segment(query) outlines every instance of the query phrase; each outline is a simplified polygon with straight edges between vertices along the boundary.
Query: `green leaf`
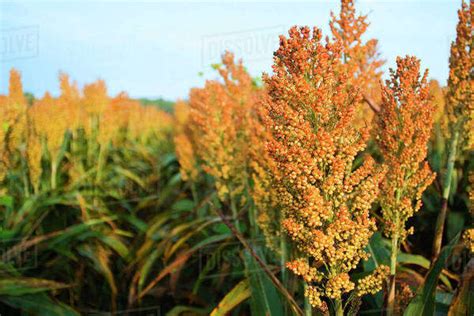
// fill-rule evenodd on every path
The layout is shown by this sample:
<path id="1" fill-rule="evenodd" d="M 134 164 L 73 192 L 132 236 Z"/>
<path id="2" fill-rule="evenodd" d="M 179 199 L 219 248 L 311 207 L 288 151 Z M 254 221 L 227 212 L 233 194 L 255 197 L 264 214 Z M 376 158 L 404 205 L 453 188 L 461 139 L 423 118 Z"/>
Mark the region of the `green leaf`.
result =
<path id="1" fill-rule="evenodd" d="M 139 291 L 141 291 L 142 290 L 149 273 L 153 265 L 157 259 L 159 255 L 161 255 L 163 251 L 161 246 L 156 248 L 149 254 L 147 255 L 143 264 L 139 271 L 138 276 L 139 274 L 138 287 Z"/>
<path id="2" fill-rule="evenodd" d="M 47 291 L 57 289 L 65 288 L 67 285 L 60 283 L 48 280 L 35 278 L 20 277 L 18 278 L 6 278 L 0 279 L 0 296 L 17 296 Z"/>
<path id="3" fill-rule="evenodd" d="M 447 240 L 452 240 L 456 235 L 457 234 L 463 230 L 465 222 L 465 217 L 464 213 L 460 212 L 449 212 L 447 217 L 446 230 L 446 236 Z"/>
<path id="4" fill-rule="evenodd" d="M 12 230 L 4 230 L 0 228 L 0 241 L 3 242 L 7 242 L 11 241 L 11 239 L 15 237 L 16 232 Z"/>
<path id="5" fill-rule="evenodd" d="M 0 301 L 12 307 L 17 308 L 31 315 L 42 316 L 79 316 L 80 314 L 69 306 L 63 303 L 57 302 L 53 300 L 48 296 L 43 293 L 37 294 L 32 294 L 20 296 L 4 296 L 0 297 Z"/>
<path id="6" fill-rule="evenodd" d="M 443 248 L 438 259 L 434 263 L 428 273 L 424 283 L 418 290 L 417 294 L 405 311 L 404 315 L 409 316 L 415 315 L 424 316 L 430 316 L 434 315 L 435 309 L 435 294 L 439 276 L 444 267 L 444 266 L 459 238 L 459 233 L 450 243 Z"/>
<path id="7" fill-rule="evenodd" d="M 60 235 L 54 238 L 47 244 L 50 249 L 55 249 L 55 246 L 72 238 L 77 238 L 78 235 L 89 232 L 89 227 L 96 225 L 109 221 L 114 219 L 110 217 L 104 217 L 100 219 L 93 219 L 83 223 L 76 225 L 72 226 L 67 229 Z"/>
<path id="8" fill-rule="evenodd" d="M 400 252 L 397 259 L 398 263 L 407 264 L 417 265 L 426 269 L 430 269 L 431 262 L 427 259 L 421 255 L 417 255 Z M 453 289 L 451 283 L 448 278 L 444 275 L 440 273 L 440 281 L 442 281 L 449 289 Z"/>
<path id="9" fill-rule="evenodd" d="M 246 274 L 250 283 L 251 293 L 252 291 L 251 300 L 252 315 L 284 315 L 284 306 L 282 305 L 280 297 L 275 287 L 267 275 L 262 270 L 253 257 L 246 251 L 244 253 Z M 260 257 L 263 258 L 261 251 L 256 250 Z"/>
<path id="10" fill-rule="evenodd" d="M 110 264 L 110 255 L 103 247 L 99 246 L 93 246 L 90 244 L 86 244 L 79 246 L 78 250 L 81 255 L 91 260 L 93 264 L 94 269 L 101 274 L 107 281 L 113 295 L 117 294 L 117 289 L 115 280 L 115 276 L 112 271 Z"/>
<path id="11" fill-rule="evenodd" d="M 29 221 L 24 220 L 26 217 L 37 210 L 37 198 L 33 197 L 34 198 L 30 198 L 25 201 L 20 209 L 14 213 L 12 217 L 8 218 L 7 228 L 8 227 L 13 227 L 17 228 L 17 226 L 19 230 L 23 227 L 20 223 L 29 223 Z"/>
<path id="12" fill-rule="evenodd" d="M 146 232 L 147 228 L 148 228 L 148 224 L 144 222 L 144 221 L 133 215 L 127 215 L 123 217 L 131 224 L 141 232 L 143 233 Z"/>
<path id="13" fill-rule="evenodd" d="M 398 263 L 409 264 L 417 265 L 422 267 L 426 269 L 429 269 L 431 262 L 427 259 L 421 255 L 417 255 L 400 252 L 398 255 L 397 259 Z"/>
<path id="14" fill-rule="evenodd" d="M 4 206 L 10 209 L 13 208 L 13 204 L 14 202 L 13 197 L 8 195 L 3 195 L 5 196 L 0 196 L 0 205 Z"/>
<path id="15" fill-rule="evenodd" d="M 249 285 L 249 281 L 246 279 L 239 283 L 229 292 L 225 296 L 219 303 L 217 307 L 211 312 L 210 316 L 222 316 L 227 315 L 230 311 L 241 303 L 249 298 L 251 294 L 251 290 Z"/>
<path id="16" fill-rule="evenodd" d="M 370 258 L 363 262 L 364 271 L 371 271 L 375 270 L 378 266 L 382 264 L 386 265 L 390 265 L 390 249 L 386 247 L 386 245 L 380 232 L 377 232 L 373 234 L 367 247 L 367 252 L 370 253 Z"/>
<path id="17" fill-rule="evenodd" d="M 166 316 L 171 316 L 190 315 L 207 315 L 209 314 L 209 310 L 205 308 L 200 308 L 188 306 L 175 306 L 175 307 L 170 310 L 170 311 L 166 313 Z"/>
<path id="18" fill-rule="evenodd" d="M 231 232 L 227 225 L 226 225 L 222 223 L 218 223 L 214 225 L 213 224 L 212 230 L 219 234 L 229 234 Z"/>
<path id="19" fill-rule="evenodd" d="M 105 236 L 103 235 L 98 238 L 103 242 L 103 243 L 107 245 L 118 253 L 122 258 L 126 258 L 128 256 L 129 252 L 129 251 L 126 245 L 116 236 L 111 235 Z"/>
<path id="20" fill-rule="evenodd" d="M 117 173 L 122 175 L 130 179 L 136 183 L 141 187 L 144 189 L 146 189 L 146 185 L 142 180 L 142 178 L 138 175 L 127 169 L 125 169 L 119 166 L 117 166 L 114 168 Z"/>
<path id="21" fill-rule="evenodd" d="M 173 210 L 178 212 L 187 211 L 191 211 L 194 207 L 194 203 L 192 200 L 186 199 L 182 199 L 173 204 L 172 208 Z"/>

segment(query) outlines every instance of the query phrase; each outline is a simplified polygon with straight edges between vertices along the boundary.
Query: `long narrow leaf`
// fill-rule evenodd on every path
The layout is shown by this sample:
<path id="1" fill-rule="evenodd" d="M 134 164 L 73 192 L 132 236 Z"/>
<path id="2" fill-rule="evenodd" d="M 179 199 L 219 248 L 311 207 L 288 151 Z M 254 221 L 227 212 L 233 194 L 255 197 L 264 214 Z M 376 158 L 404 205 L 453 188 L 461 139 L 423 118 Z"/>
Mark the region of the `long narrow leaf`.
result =
<path id="1" fill-rule="evenodd" d="M 219 303 L 217 307 L 211 312 L 210 316 L 222 316 L 226 315 L 233 309 L 241 303 L 249 298 L 251 294 L 251 292 L 248 280 L 244 280 L 239 283 L 228 293 L 225 296 Z"/>
<path id="2" fill-rule="evenodd" d="M 435 311 L 435 294 L 436 288 L 440 274 L 444 266 L 459 238 L 459 233 L 450 243 L 443 248 L 438 259 L 436 261 L 428 273 L 424 283 L 418 291 L 417 294 L 405 311 L 404 315 L 409 316 L 415 315 L 424 316 L 432 316 Z"/>

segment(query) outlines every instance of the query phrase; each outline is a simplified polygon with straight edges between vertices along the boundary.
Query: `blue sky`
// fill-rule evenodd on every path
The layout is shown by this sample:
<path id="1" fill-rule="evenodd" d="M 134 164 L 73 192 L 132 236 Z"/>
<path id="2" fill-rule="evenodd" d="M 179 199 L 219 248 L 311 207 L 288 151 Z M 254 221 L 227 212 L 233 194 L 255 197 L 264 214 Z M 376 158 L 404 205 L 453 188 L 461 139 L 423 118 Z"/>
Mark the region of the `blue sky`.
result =
<path id="1" fill-rule="evenodd" d="M 163 97 L 169 99 L 186 98 L 190 88 L 203 85 L 205 78 L 212 78 L 216 76 L 209 65 L 219 61 L 219 55 L 225 48 L 234 50 L 254 77 L 271 70 L 272 54 L 278 44 L 278 34 L 286 33 L 287 29 L 293 25 L 317 25 L 327 34 L 330 10 L 338 12 L 339 0 L 292 3 L 276 1 L 255 3 L 223 1 L 216 3 L 189 2 L 81 1 L 28 1 L 0 2 L 0 93 L 6 93 L 9 69 L 13 66 L 22 72 L 25 89 L 39 96 L 50 90 L 55 95 L 58 91 L 57 73 L 64 71 L 81 85 L 99 78 L 105 80 L 112 95 L 124 90 L 134 97 Z M 430 77 L 440 80 L 444 85 L 448 72 L 449 45 L 454 38 L 460 0 L 402 0 L 380 1 L 356 1 L 359 11 L 368 15 L 371 24 L 367 36 L 377 38 L 383 58 L 387 60 L 385 68 L 393 67 L 396 56 L 410 54 L 422 59 L 422 66 L 430 69 Z"/>

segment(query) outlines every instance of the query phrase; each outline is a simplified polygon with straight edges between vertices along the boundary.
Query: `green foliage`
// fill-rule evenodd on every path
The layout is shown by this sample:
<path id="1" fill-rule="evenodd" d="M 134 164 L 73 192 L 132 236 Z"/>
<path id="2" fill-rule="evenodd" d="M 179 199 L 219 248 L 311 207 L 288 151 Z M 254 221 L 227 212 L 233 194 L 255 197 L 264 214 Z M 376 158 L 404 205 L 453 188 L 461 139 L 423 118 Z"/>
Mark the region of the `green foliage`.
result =
<path id="1" fill-rule="evenodd" d="M 172 113 L 173 111 L 174 106 L 175 102 L 163 99 L 163 98 L 152 99 L 148 98 L 141 98 L 138 100 L 142 105 L 147 106 L 154 106 L 159 108 L 169 113 Z"/>

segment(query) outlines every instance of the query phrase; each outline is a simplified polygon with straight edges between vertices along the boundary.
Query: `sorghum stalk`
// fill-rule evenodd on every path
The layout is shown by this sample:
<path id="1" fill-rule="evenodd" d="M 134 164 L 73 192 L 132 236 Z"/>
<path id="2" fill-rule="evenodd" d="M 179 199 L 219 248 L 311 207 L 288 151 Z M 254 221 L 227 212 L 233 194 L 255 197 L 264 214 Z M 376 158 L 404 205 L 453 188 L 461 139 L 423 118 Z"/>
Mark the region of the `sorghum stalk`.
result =
<path id="1" fill-rule="evenodd" d="M 60 161 L 60 155 L 61 147 L 63 143 L 65 134 L 68 128 L 68 124 L 65 118 L 67 114 L 65 106 L 59 100 L 54 98 L 47 92 L 42 99 L 36 101 L 30 109 L 38 136 L 45 140 L 47 151 L 49 152 L 51 173 L 50 176 L 50 181 L 51 189 L 56 189 L 57 185 L 57 173 Z"/>
<path id="2" fill-rule="evenodd" d="M 390 275 L 388 291 L 387 300 L 387 315 L 392 316 L 394 311 L 395 304 L 396 288 L 396 270 L 398 253 L 399 245 L 399 235 L 398 230 L 393 234 L 391 241 L 391 248 L 390 271 Z M 399 228 L 400 222 L 399 215 L 397 212 L 395 215 L 395 226 Z M 399 204 L 400 196 L 399 191 L 397 191 L 397 196 L 396 203 Z"/>
<path id="3" fill-rule="evenodd" d="M 21 163 L 22 173 L 21 175 L 23 182 L 24 191 L 25 197 L 29 197 L 30 194 L 29 189 L 28 174 L 27 170 L 27 165 L 24 159 L 21 159 Z M 36 193 L 35 187 L 34 189 L 35 193 Z"/>
<path id="4" fill-rule="evenodd" d="M 102 174 L 102 170 L 104 166 L 106 155 L 107 148 L 106 147 L 107 143 L 104 143 L 99 145 L 99 152 L 97 160 L 96 182 L 96 184 L 99 184 L 101 180 Z"/>
<path id="5" fill-rule="evenodd" d="M 367 36 L 366 32 L 369 26 L 367 19 L 367 15 L 357 14 L 354 2 L 354 0 L 340 0 L 341 5 L 339 14 L 337 15 L 331 12 L 331 20 L 329 24 L 334 41 L 338 41 L 343 45 L 342 60 L 342 66 L 348 73 L 349 79 L 353 81 L 353 85 L 358 87 L 362 92 L 365 98 L 358 103 L 356 107 L 356 124 L 360 124 L 371 123 L 374 112 L 367 104 L 369 99 L 378 104 L 381 96 L 380 82 L 382 78 L 381 66 L 386 62 L 380 58 L 380 54 L 378 50 L 378 41 L 375 39 L 362 40 Z"/>
<path id="6" fill-rule="evenodd" d="M 187 165 L 194 166 L 189 161 L 190 154 L 195 152 L 197 163 L 202 170 L 213 177 L 218 197 L 221 202 L 230 204 L 234 224 L 238 227 L 238 209 L 245 204 L 246 197 L 245 192 L 248 186 L 249 175 L 249 154 L 250 135 L 249 122 L 256 95 L 258 91 L 252 83 L 252 79 L 243 66 L 242 62 L 234 62 L 234 56 L 230 53 L 225 53 L 222 58 L 222 65 L 218 69 L 222 81 L 207 81 L 205 87 L 192 89 L 189 98 L 189 129 L 190 135 L 189 150 L 180 149 L 180 160 L 183 168 L 190 169 Z M 182 143 L 186 138 L 181 138 Z"/>
<path id="7" fill-rule="evenodd" d="M 265 148 L 267 141 L 271 136 L 263 124 L 263 116 L 261 102 L 257 102 L 254 107 L 255 116 L 250 121 L 249 130 L 251 130 L 251 141 L 252 145 L 249 149 L 249 154 L 251 161 L 250 165 L 252 174 L 252 185 L 249 191 L 256 208 L 256 220 L 260 230 L 265 238 L 266 246 L 276 254 L 280 256 L 280 263 L 282 282 L 288 287 L 288 275 L 285 264 L 288 260 L 288 247 L 286 237 L 281 225 L 282 211 L 278 201 L 278 195 L 272 174 L 276 173 L 274 162 Z M 263 97 L 269 97 L 264 94 Z"/>
<path id="8" fill-rule="evenodd" d="M 52 190 L 56 189 L 57 183 L 57 167 L 58 169 L 57 159 L 52 157 L 51 160 L 51 188 Z"/>
<path id="9" fill-rule="evenodd" d="M 196 205 L 198 202 L 198 193 L 196 189 L 196 181 L 199 175 L 199 172 L 197 166 L 196 156 L 193 139 L 194 135 L 190 125 L 190 106 L 186 103 L 184 101 L 178 100 L 174 107 L 174 126 L 173 130 L 174 134 L 174 142 L 177 159 L 180 165 L 180 174 L 183 181 L 189 181 L 191 188 L 191 192 Z"/>
<path id="10" fill-rule="evenodd" d="M 357 286 L 350 279 L 349 272 L 356 267 L 360 260 L 368 257 L 365 248 L 375 229 L 374 220 L 369 217 L 369 210 L 378 193 L 378 187 L 383 175 L 373 159 L 367 158 L 362 165 L 354 170 L 354 158 L 365 148 L 369 133 L 368 127 L 360 128 L 354 125 L 355 106 L 362 99 L 359 90 L 355 88 L 341 64 L 342 43 L 322 43 L 322 32 L 315 27 L 312 32 L 309 27 L 292 27 L 289 32 L 289 37 L 280 36 L 280 46 L 274 55 L 273 75 L 264 77 L 269 98 L 264 100 L 264 122 L 271 136 L 266 147 L 275 167 L 270 169 L 272 178 L 283 213 L 282 226 L 299 253 L 298 257 L 287 263 L 287 267 L 306 283 L 305 295 L 312 307 L 328 311 L 327 301 L 341 300 Z M 380 290 L 378 284 L 370 290 Z M 367 283 L 367 293 L 370 287 Z"/>
<path id="11" fill-rule="evenodd" d="M 444 232 L 444 224 L 446 219 L 448 207 L 448 201 L 451 191 L 452 174 L 454 169 L 454 163 L 455 165 L 457 151 L 459 134 L 459 130 L 455 130 L 450 143 L 449 149 L 449 153 L 447 165 L 447 170 L 444 181 L 443 188 L 441 204 L 441 208 L 436 222 L 435 231 L 435 235 L 433 243 L 433 256 L 432 260 L 435 261 L 439 255 L 441 249 L 442 243 L 442 239 Z"/>
<path id="12" fill-rule="evenodd" d="M 391 246 L 392 246 L 391 250 L 390 271 L 389 289 L 388 293 L 387 304 L 387 311 L 388 309 L 387 315 L 389 316 L 393 315 L 395 305 L 396 285 L 396 270 L 398 250 L 399 246 L 398 243 L 398 236 L 394 235 L 392 238 Z"/>
<path id="13" fill-rule="evenodd" d="M 304 312 L 305 316 L 312 316 L 312 307 L 308 297 L 306 295 L 304 298 Z M 303 282 L 303 286 L 305 293 L 308 291 L 308 283 L 304 281 Z"/>
<path id="14" fill-rule="evenodd" d="M 474 60 L 472 24 L 474 5 L 472 0 L 467 3 L 463 1 L 461 9 L 458 12 L 458 22 L 456 30 L 457 34 L 456 39 L 451 45 L 449 64 L 450 70 L 448 79 L 447 106 L 451 136 L 447 165 L 447 169 L 443 187 L 442 204 L 437 220 L 433 246 L 433 259 L 437 258 L 441 250 L 445 222 L 448 210 L 448 201 L 451 193 L 452 183 L 452 174 L 457 156 L 457 151 L 461 149 L 465 145 L 472 146 L 472 137 L 468 136 L 472 134 L 472 129 L 474 126 L 474 120 L 472 115 L 474 100 L 474 82 L 472 72 Z"/>
<path id="15" fill-rule="evenodd" d="M 235 199 L 235 197 L 231 195 L 229 196 L 230 200 L 230 204 L 232 215 L 233 220 L 236 227 L 236 229 L 240 231 L 241 228 L 239 224 L 238 211 Z"/>
<path id="16" fill-rule="evenodd" d="M 8 86 L 9 92 L 7 96 L 0 96 L 0 178 L 0 182 L 5 179 L 10 169 L 14 167 L 15 159 L 13 159 L 13 155 L 18 153 L 22 156 L 24 156 L 24 152 L 21 146 L 25 137 L 27 126 L 27 103 L 24 96 L 20 73 L 14 69 L 10 70 L 9 84 Z"/>
<path id="17" fill-rule="evenodd" d="M 195 182 L 193 182 L 190 184 L 192 197 L 195 205 L 197 205 L 199 201 L 198 191 L 197 191 Z"/>
<path id="18" fill-rule="evenodd" d="M 335 312 L 336 316 L 344 316 L 343 310 L 343 306 L 342 301 L 341 299 L 337 299 L 336 301 L 335 299 Z"/>
<path id="19" fill-rule="evenodd" d="M 288 285 L 288 275 L 286 267 L 286 262 L 288 262 L 288 245 L 284 231 L 282 230 L 280 234 L 280 250 L 281 254 L 280 261 L 280 265 L 282 281 L 286 288 Z"/>
<path id="20" fill-rule="evenodd" d="M 427 82 L 427 70 L 420 79 L 420 61 L 414 57 L 401 58 L 397 58 L 397 71 L 391 70 L 391 77 L 382 89 L 382 106 L 376 121 L 378 134 L 377 138 L 384 163 L 389 171 L 382 182 L 380 201 L 386 234 L 391 240 L 390 281 L 386 304 L 389 316 L 393 315 L 395 311 L 396 277 L 397 258 L 401 242 L 412 232 L 413 228 L 406 229 L 405 225 L 409 218 L 421 208 L 421 196 L 426 188 L 434 179 L 435 175 L 431 170 L 426 160 L 427 152 L 427 144 L 430 138 L 433 121 L 434 105 L 430 100 L 429 89 Z"/>

